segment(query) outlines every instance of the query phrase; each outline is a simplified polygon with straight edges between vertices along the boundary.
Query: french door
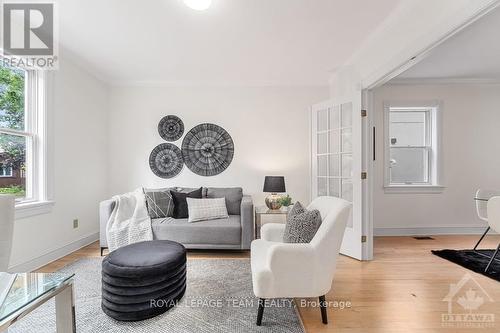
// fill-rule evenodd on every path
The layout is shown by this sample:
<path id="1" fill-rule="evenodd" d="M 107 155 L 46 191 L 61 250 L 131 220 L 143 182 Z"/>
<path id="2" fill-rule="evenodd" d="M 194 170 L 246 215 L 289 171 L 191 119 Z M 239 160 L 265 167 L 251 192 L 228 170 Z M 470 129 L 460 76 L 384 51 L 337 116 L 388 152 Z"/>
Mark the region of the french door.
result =
<path id="1" fill-rule="evenodd" d="M 362 144 L 363 140 L 361 109 L 361 92 L 357 92 L 347 96 L 313 105 L 311 109 L 311 133 L 312 137 L 311 154 L 311 178 L 312 198 L 320 196 L 330 196 L 339 197 L 351 202 L 353 207 L 341 248 L 341 253 L 360 260 L 363 260 L 363 245 L 365 240 L 363 236 L 362 174 L 363 150 Z"/>

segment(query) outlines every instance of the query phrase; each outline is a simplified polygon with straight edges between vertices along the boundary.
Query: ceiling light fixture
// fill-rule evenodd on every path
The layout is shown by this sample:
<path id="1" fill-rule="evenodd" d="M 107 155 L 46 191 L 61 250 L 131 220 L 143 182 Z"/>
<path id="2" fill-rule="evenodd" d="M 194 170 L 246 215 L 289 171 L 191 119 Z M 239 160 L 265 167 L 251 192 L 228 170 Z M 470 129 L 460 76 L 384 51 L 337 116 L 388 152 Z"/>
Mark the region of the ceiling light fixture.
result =
<path id="1" fill-rule="evenodd" d="M 208 9 L 211 6 L 212 0 L 184 0 L 185 5 L 186 5 L 192 9 L 200 11 Z"/>

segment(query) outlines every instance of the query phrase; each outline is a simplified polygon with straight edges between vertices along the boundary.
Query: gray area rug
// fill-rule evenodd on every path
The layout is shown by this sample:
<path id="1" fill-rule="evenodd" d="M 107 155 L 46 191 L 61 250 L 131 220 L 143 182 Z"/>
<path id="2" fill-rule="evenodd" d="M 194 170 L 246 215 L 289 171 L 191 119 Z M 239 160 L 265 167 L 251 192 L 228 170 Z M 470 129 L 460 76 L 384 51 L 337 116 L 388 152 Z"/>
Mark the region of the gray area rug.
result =
<path id="1" fill-rule="evenodd" d="M 258 304 L 252 290 L 250 263 L 248 259 L 193 259 L 188 261 L 188 278 L 186 294 L 176 307 L 157 317 L 139 322 L 118 322 L 105 315 L 100 308 L 101 297 L 101 259 L 93 258 L 80 260 L 62 269 L 61 272 L 75 272 L 77 332 L 156 332 L 172 332 L 176 333 L 193 332 L 199 333 L 212 332 L 230 333 L 253 332 L 303 333 L 304 329 L 291 300 L 277 300 L 265 309 L 263 323 L 261 327 L 255 325 Z M 55 309 L 53 299 L 31 313 L 13 326 L 9 333 L 35 333 L 55 332 Z"/>

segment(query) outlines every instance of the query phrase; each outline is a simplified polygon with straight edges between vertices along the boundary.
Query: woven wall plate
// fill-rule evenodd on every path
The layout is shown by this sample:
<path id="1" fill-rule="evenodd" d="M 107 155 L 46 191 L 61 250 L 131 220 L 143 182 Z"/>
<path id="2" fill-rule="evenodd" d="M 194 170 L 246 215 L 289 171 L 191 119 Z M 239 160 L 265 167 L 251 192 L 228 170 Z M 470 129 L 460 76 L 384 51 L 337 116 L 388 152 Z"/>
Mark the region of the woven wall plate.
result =
<path id="1" fill-rule="evenodd" d="M 196 126 L 187 133 L 184 138 L 182 144 L 182 156 L 187 167 L 196 174 L 204 176 L 213 176 L 221 173 L 229 166 L 233 158 L 234 152 L 234 144 L 230 135 L 221 127 L 213 124 L 205 123 Z"/>
<path id="2" fill-rule="evenodd" d="M 173 144 L 169 143 L 162 143 L 155 147 L 152 151 L 149 158 L 149 164 L 151 169 L 156 176 L 163 178 L 171 178 L 179 174 L 182 169 L 184 164 L 182 155 L 181 151 L 178 147 Z"/>
<path id="3" fill-rule="evenodd" d="M 174 115 L 167 115 L 161 119 L 158 125 L 158 130 L 159 134 L 164 140 L 169 141 L 175 141 L 182 137 L 184 130 L 184 125 L 181 119 Z"/>

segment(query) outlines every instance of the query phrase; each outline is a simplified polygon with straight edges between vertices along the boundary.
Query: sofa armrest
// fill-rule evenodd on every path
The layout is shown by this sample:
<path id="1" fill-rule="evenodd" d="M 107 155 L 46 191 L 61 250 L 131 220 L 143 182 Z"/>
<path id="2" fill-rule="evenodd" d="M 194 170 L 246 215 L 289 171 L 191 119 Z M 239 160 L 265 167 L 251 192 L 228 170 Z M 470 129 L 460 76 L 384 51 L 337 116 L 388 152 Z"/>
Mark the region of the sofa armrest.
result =
<path id="1" fill-rule="evenodd" d="M 115 205 L 115 201 L 112 199 L 111 199 L 100 202 L 99 207 L 99 211 L 100 233 L 100 246 L 101 248 L 106 247 L 108 247 L 107 242 L 106 232 L 106 228 L 107 224 Z"/>
<path id="2" fill-rule="evenodd" d="M 241 236 L 241 249 L 250 249 L 250 245 L 255 236 L 254 225 L 254 208 L 253 204 L 252 197 L 248 195 L 244 195 L 241 202 L 241 225 L 242 229 Z"/>

